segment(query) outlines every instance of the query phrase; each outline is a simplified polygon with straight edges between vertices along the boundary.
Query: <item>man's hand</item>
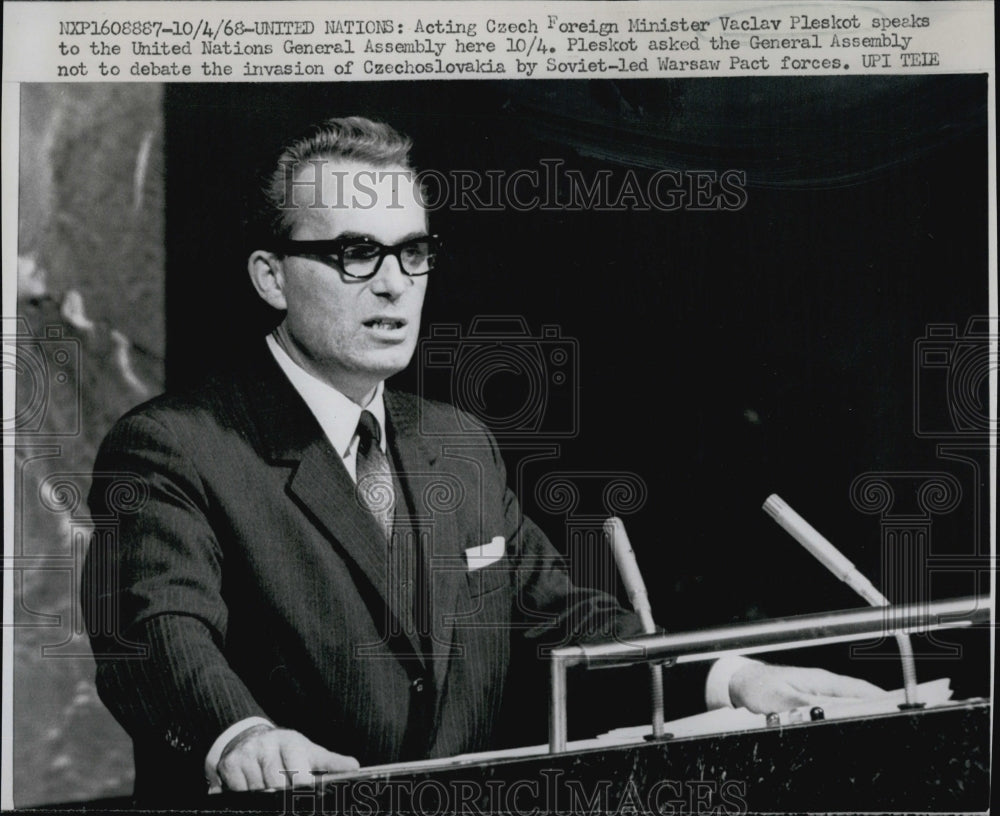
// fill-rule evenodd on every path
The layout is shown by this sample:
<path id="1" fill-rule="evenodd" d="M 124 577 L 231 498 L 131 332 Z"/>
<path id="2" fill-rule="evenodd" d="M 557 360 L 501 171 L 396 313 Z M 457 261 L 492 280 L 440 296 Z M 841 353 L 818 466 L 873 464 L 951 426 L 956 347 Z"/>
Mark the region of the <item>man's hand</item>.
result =
<path id="1" fill-rule="evenodd" d="M 878 698 L 889 693 L 866 681 L 820 669 L 770 665 L 754 661 L 739 668 L 730 679 L 729 692 L 734 707 L 744 707 L 756 713 L 776 713 L 807 705 L 822 705 L 837 702 Z"/>
<path id="2" fill-rule="evenodd" d="M 297 731 L 262 724 L 251 727 L 237 735 L 224 749 L 217 767 L 217 772 L 224 789 L 236 791 L 250 791 L 282 788 L 312 783 L 312 773 L 352 771 L 361 767 L 355 758 L 334 753 L 314 743 Z"/>

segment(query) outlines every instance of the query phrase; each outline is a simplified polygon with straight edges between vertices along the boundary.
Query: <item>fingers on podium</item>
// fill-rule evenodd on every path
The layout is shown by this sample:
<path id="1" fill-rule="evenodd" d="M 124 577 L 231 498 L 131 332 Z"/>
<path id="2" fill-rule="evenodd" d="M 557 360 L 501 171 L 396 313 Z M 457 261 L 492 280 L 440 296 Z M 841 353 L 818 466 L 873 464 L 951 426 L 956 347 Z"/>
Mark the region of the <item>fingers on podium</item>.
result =
<path id="1" fill-rule="evenodd" d="M 225 789 L 236 791 L 248 791 L 278 789 L 314 783 L 313 774 L 355 771 L 360 767 L 356 758 L 335 753 L 313 742 L 297 731 L 263 727 L 240 739 L 225 752 L 218 765 L 218 774 Z"/>

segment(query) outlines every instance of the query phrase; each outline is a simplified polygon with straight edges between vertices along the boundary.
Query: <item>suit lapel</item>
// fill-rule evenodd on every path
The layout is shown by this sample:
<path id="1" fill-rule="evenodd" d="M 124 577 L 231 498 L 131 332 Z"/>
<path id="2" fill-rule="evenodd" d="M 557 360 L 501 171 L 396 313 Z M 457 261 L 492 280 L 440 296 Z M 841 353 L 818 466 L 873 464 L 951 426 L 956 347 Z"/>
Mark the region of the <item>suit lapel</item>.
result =
<path id="1" fill-rule="evenodd" d="M 466 584 L 464 555 L 454 512 L 435 512 L 428 505 L 427 496 L 434 491 L 433 484 L 449 475 L 438 454 L 437 445 L 431 446 L 420 432 L 416 397 L 385 391 L 387 413 L 393 434 L 392 438 L 404 488 L 409 492 L 415 515 L 415 527 L 430 524 L 430 540 L 424 542 L 423 560 L 428 571 L 430 616 L 431 651 L 435 685 L 439 692 L 443 690 L 450 659 L 458 594 Z"/>
<path id="2" fill-rule="evenodd" d="M 343 550 L 359 567 L 388 606 L 392 596 L 387 587 L 388 563 L 384 535 L 373 517 L 358 504 L 355 494 L 355 486 L 338 456 L 324 437 L 320 437 L 305 450 L 289 482 L 289 488 L 303 506 L 314 518 L 340 545 Z"/>
<path id="3" fill-rule="evenodd" d="M 356 488 L 339 455 L 333 448 L 311 412 L 265 347 L 263 356 L 254 367 L 251 381 L 244 390 L 245 400 L 265 453 L 272 461 L 284 461 L 293 467 L 287 488 L 317 525 L 338 544 L 343 553 L 356 564 L 385 605 L 398 621 L 403 619 L 394 602 L 398 595 L 388 585 L 389 566 L 384 535 L 376 520 L 357 500 Z M 410 654 L 420 654 L 419 642 L 407 632 Z"/>

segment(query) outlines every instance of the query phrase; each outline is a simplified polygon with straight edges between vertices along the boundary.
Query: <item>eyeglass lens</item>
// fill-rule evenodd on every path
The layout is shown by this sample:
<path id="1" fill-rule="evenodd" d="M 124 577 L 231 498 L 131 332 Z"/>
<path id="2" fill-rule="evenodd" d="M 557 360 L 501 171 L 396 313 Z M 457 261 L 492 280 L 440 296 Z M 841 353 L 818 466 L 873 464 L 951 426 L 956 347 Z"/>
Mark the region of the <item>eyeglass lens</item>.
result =
<path id="1" fill-rule="evenodd" d="M 360 277 L 374 275 L 380 267 L 385 256 L 390 254 L 396 257 L 405 273 L 411 275 L 422 275 L 434 268 L 436 257 L 436 250 L 431 239 L 418 239 L 396 247 L 388 247 L 372 242 L 359 242 L 344 246 L 341 260 L 346 273 Z"/>

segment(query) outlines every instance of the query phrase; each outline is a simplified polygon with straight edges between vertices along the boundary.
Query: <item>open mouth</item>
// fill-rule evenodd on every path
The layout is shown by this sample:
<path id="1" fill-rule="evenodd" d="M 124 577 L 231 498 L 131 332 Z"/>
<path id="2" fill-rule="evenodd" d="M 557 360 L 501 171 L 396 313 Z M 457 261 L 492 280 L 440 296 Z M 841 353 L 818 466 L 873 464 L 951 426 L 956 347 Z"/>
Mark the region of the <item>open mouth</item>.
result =
<path id="1" fill-rule="evenodd" d="M 381 318 L 374 318 L 363 322 L 366 327 L 384 330 L 397 330 L 402 328 L 406 325 L 406 321 L 401 319 Z"/>

